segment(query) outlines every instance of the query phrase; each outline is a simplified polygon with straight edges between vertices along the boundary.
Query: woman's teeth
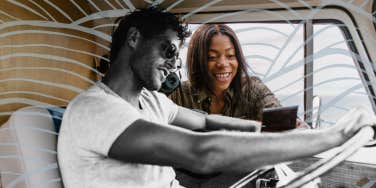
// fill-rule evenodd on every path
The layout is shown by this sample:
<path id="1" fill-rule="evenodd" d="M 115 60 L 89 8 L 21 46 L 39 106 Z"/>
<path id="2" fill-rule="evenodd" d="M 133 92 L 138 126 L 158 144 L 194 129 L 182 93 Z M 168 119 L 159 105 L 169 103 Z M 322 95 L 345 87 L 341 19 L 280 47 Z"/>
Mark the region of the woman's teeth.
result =
<path id="1" fill-rule="evenodd" d="M 227 73 L 219 73 L 215 74 L 216 79 L 220 81 L 224 81 L 228 79 L 230 77 L 231 73 L 229 72 Z"/>

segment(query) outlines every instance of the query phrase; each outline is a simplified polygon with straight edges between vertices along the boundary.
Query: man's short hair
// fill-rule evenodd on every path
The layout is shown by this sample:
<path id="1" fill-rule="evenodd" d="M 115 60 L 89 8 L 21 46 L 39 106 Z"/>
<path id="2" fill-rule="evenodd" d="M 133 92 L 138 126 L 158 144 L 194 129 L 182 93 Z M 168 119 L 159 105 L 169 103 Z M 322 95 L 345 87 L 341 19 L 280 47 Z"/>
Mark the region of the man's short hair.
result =
<path id="1" fill-rule="evenodd" d="M 156 36 L 164 33 L 167 29 L 171 29 L 177 32 L 179 40 L 183 41 L 184 43 L 184 39 L 190 36 L 190 32 L 188 29 L 187 25 L 183 25 L 181 21 L 173 14 L 169 12 L 163 12 L 155 8 L 144 9 L 136 10 L 120 18 L 120 22 L 115 30 L 112 35 L 112 40 L 110 56 L 110 62 L 112 62 L 116 59 L 118 54 L 126 39 L 127 31 L 128 33 L 129 28 L 133 27 L 137 28 L 143 37 L 150 39 Z"/>

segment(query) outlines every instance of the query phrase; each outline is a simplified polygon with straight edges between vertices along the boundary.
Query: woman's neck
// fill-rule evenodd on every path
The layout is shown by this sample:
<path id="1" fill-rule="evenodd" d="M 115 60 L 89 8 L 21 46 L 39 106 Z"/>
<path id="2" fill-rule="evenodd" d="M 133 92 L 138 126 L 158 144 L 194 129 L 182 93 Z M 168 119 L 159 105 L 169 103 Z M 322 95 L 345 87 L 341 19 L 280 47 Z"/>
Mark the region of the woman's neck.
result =
<path id="1" fill-rule="evenodd" d="M 215 89 L 211 91 L 211 98 L 218 101 L 222 101 L 224 100 L 224 96 L 225 90 L 221 90 L 219 89 L 215 90 Z"/>
<path id="2" fill-rule="evenodd" d="M 224 91 L 216 91 L 218 92 L 213 92 L 213 95 L 211 97 L 210 109 L 210 113 L 215 114 L 221 114 L 224 106 Z"/>

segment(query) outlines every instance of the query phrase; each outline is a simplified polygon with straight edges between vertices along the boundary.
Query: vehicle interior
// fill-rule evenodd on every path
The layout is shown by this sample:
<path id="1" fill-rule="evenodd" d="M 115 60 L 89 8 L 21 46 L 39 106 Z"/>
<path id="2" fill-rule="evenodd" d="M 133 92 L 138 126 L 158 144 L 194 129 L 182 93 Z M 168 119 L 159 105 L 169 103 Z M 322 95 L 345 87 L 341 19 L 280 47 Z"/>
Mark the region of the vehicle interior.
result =
<path id="1" fill-rule="evenodd" d="M 56 144 L 62 116 L 69 101 L 100 79 L 104 74 L 102 70 L 108 59 L 112 32 L 117 25 L 116 19 L 136 9 L 155 6 L 175 14 L 187 23 L 193 33 L 200 24 L 211 23 L 225 23 L 235 30 L 240 40 L 248 65 L 249 74 L 259 77 L 272 91 L 284 106 L 298 105 L 298 117 L 306 122 L 314 129 L 327 128 L 335 124 L 336 120 L 352 108 L 358 106 L 362 106 L 372 113 L 376 113 L 376 0 L 175 0 L 1 0 L 0 5 L 0 188 L 50 187 L 57 188 L 63 187 L 56 158 Z M 306 187 L 318 180 L 324 188 L 376 187 L 376 148 L 368 144 L 374 133 L 372 129 L 361 131 L 343 147 L 331 150 L 312 157 L 290 162 L 280 168 L 295 174 L 286 184 L 278 187 Z M 257 175 L 267 170 L 262 169 L 234 182 L 217 181 L 206 187 L 250 187 Z M 189 38 L 179 52 L 182 60 L 181 81 L 187 80 L 185 61 Z"/>

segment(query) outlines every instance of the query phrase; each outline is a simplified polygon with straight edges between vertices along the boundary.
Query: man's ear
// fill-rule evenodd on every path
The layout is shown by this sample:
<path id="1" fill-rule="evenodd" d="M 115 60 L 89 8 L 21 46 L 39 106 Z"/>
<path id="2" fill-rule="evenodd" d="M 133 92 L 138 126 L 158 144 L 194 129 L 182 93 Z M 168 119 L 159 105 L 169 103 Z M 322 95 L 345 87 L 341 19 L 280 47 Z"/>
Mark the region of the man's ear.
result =
<path id="1" fill-rule="evenodd" d="M 128 46 L 132 48 L 136 48 L 138 42 L 141 38 L 141 35 L 138 29 L 134 27 L 130 27 L 132 28 L 129 28 L 127 35 L 127 42 Z"/>

